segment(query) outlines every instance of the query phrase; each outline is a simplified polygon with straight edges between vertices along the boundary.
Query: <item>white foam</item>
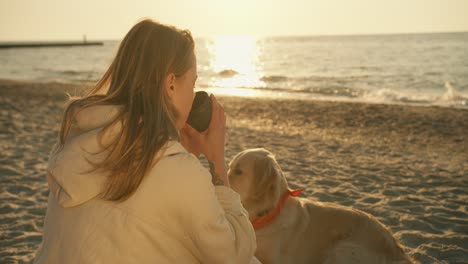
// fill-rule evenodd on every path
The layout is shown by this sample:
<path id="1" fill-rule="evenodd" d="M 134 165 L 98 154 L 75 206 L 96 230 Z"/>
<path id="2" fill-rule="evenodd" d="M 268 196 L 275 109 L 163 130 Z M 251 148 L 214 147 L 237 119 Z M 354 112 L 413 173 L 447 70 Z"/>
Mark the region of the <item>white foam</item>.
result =
<path id="1" fill-rule="evenodd" d="M 408 92 L 404 92 L 393 89 L 384 88 L 378 90 L 365 92 L 362 97 L 365 102 L 389 103 L 412 103 L 427 104 L 432 101 L 430 96 L 426 95 L 417 95 L 413 93 Z"/>
<path id="2" fill-rule="evenodd" d="M 390 89 L 386 88 L 375 90 L 367 91 L 363 93 L 362 100 L 369 103 L 388 103 L 393 104 L 395 103 L 410 104 L 434 105 L 456 107 L 468 107 L 468 96 L 465 96 L 455 88 L 452 85 L 449 81 L 445 81 L 445 93 L 441 95 L 427 92 L 423 93 L 419 93 L 412 91 L 403 91 L 395 89 Z"/>
<path id="3" fill-rule="evenodd" d="M 443 105 L 451 105 L 455 106 L 459 105 L 464 106 L 468 106 L 468 97 L 464 97 L 456 88 L 455 89 L 449 81 L 445 81 L 445 87 L 446 91 L 443 95 L 437 98 L 436 99 L 434 103 L 436 104 Z"/>

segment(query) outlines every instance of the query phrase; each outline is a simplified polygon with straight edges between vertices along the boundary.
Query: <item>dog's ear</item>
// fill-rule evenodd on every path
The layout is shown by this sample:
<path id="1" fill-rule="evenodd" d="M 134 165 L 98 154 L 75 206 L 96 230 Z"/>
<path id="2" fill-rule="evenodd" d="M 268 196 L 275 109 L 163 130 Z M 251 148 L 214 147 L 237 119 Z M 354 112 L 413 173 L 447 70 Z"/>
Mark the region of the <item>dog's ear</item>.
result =
<path id="1" fill-rule="evenodd" d="M 242 152 L 237 153 L 230 161 L 228 164 L 229 167 L 233 166 L 235 162 L 237 162 L 238 159 L 243 155 L 244 155 L 245 151 L 240 151 Z"/>
<path id="2" fill-rule="evenodd" d="M 280 198 L 281 194 L 281 182 L 282 172 L 273 155 L 270 152 L 269 154 L 260 156 L 255 159 L 254 166 L 254 189 L 257 192 L 252 195 L 258 201 L 268 201 L 273 204 L 276 204 Z"/>

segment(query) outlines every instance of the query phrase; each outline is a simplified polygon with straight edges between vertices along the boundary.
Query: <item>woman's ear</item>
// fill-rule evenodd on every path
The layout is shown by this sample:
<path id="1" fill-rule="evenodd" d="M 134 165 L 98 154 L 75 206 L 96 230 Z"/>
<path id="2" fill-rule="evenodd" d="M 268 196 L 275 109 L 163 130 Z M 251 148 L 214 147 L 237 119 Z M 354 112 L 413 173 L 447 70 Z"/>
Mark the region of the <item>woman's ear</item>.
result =
<path id="1" fill-rule="evenodd" d="M 166 93 L 169 98 L 172 98 L 175 90 L 175 75 L 174 73 L 170 73 L 166 76 L 164 85 L 165 91 Z"/>

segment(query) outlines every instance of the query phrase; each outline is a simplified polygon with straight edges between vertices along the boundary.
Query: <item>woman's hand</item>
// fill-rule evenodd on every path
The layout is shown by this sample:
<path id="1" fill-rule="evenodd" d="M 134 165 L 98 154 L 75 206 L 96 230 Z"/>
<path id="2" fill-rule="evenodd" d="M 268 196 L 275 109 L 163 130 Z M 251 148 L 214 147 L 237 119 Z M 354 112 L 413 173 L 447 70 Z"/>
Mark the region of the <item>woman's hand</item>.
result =
<path id="1" fill-rule="evenodd" d="M 227 178 L 224 152 L 225 150 L 225 129 L 226 119 L 224 109 L 221 104 L 217 101 L 214 95 L 211 95 L 212 109 L 212 115 L 210 124 L 206 132 L 201 133 L 197 131 L 189 125 L 187 124 L 180 131 L 180 142 L 186 149 L 197 157 L 201 154 L 204 154 L 207 159 L 210 163 L 210 167 L 213 177 L 213 182 L 216 184 L 220 182 L 218 180 L 223 181 L 225 185 L 229 185 Z"/>
<path id="2" fill-rule="evenodd" d="M 222 158 L 224 161 L 225 139 L 225 129 L 226 119 L 223 106 L 216 100 L 215 95 L 211 95 L 212 109 L 212 115 L 210 124 L 206 132 L 200 133 L 187 124 L 180 131 L 180 140 L 182 145 L 190 152 L 197 156 L 204 154 L 207 159 L 211 161 L 216 161 Z"/>

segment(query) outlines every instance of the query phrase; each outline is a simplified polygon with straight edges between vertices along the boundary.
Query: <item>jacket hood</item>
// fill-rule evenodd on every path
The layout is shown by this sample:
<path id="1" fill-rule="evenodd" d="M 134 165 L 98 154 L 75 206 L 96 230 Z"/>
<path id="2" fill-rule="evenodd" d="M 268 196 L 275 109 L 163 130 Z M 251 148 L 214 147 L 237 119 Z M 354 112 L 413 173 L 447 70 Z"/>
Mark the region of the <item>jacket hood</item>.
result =
<path id="1" fill-rule="evenodd" d="M 108 153 L 107 151 L 94 155 L 92 154 L 102 149 L 98 143 L 98 133 L 108 124 L 112 122 L 122 109 L 121 105 L 100 105 L 82 109 L 76 116 L 74 122 L 71 127 L 69 135 L 62 149 L 58 151 L 53 150 L 49 156 L 47 172 L 47 177 L 50 191 L 55 197 L 60 205 L 64 207 L 73 207 L 89 201 L 99 195 L 105 186 L 106 178 L 106 174 L 99 170 L 91 172 L 88 172 L 92 167 L 86 159 L 95 162 L 99 162 L 103 160 Z M 186 151 L 183 146 L 176 141 L 169 141 L 160 152 L 164 156 Z M 102 143 L 105 144 L 121 131 L 121 123 L 118 122 L 109 128 L 104 137 Z"/>

